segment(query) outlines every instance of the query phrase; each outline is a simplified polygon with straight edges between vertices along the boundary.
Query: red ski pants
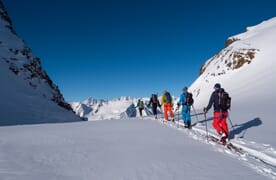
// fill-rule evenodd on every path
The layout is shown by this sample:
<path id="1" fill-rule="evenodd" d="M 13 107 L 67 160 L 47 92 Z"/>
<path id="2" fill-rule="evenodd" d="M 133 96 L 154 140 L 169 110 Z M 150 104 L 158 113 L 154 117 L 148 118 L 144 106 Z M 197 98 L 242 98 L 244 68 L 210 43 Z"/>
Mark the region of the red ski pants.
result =
<path id="1" fill-rule="evenodd" d="M 174 115 L 172 111 L 172 104 L 170 103 L 165 103 L 164 106 L 164 119 L 167 120 L 168 120 L 168 116 L 167 112 L 169 112 L 170 115 L 173 119 L 174 117 Z"/>
<path id="2" fill-rule="evenodd" d="M 217 133 L 222 134 L 224 132 L 227 136 L 228 138 L 229 132 L 227 124 L 227 120 L 228 112 L 214 112 L 214 117 L 213 122 L 212 124 L 215 129 L 216 129 Z"/>

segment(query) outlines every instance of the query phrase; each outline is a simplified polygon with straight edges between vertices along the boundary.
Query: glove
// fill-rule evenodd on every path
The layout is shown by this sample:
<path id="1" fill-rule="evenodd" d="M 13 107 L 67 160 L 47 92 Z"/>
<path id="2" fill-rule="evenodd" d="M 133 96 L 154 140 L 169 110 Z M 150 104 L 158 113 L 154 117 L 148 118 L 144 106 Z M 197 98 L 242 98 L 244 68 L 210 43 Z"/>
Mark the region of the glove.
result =
<path id="1" fill-rule="evenodd" d="M 203 109 L 204 114 L 205 113 L 207 113 L 207 108 L 205 106 Z"/>
<path id="2" fill-rule="evenodd" d="M 180 103 L 177 103 L 177 109 L 179 109 L 180 105 Z"/>

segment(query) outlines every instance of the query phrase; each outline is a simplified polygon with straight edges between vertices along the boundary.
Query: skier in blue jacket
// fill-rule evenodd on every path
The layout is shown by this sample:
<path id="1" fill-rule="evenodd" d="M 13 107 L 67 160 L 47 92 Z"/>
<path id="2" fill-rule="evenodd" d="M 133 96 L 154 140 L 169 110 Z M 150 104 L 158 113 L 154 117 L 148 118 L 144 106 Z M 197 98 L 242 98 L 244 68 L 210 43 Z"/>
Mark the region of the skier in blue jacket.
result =
<path id="1" fill-rule="evenodd" d="M 181 93 L 180 98 L 177 104 L 179 110 L 180 105 L 182 105 L 182 116 L 183 122 L 185 126 L 185 128 L 190 128 L 191 126 L 191 119 L 190 112 L 191 106 L 189 105 L 187 105 L 186 98 L 188 92 L 188 88 L 185 86 L 182 90 L 182 95 Z"/>

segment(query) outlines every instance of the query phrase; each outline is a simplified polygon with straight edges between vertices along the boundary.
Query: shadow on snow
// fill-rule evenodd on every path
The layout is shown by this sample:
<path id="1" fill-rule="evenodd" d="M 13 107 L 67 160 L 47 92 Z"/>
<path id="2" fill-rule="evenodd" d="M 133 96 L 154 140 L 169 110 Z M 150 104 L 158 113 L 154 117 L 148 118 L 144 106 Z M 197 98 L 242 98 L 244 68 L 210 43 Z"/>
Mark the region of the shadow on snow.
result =
<path id="1" fill-rule="evenodd" d="M 246 134 L 247 130 L 253 127 L 260 126 L 262 123 L 261 119 L 257 117 L 258 118 L 255 118 L 245 123 L 236 125 L 232 125 L 231 122 L 230 120 L 230 122 L 232 130 L 231 130 L 229 135 L 229 139 L 233 139 L 235 135 L 240 134 L 242 134 L 238 137 L 240 138 L 244 138 L 245 134 Z"/>

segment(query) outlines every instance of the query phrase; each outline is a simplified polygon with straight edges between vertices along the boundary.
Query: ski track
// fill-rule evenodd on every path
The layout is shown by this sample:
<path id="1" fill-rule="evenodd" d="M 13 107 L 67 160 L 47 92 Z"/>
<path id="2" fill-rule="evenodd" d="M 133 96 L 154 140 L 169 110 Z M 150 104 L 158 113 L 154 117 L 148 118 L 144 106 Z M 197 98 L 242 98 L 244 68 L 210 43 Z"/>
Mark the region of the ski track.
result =
<path id="1" fill-rule="evenodd" d="M 184 125 L 181 119 L 181 117 L 174 123 L 170 121 L 166 121 L 162 120 L 162 116 L 157 120 L 152 117 L 144 117 L 143 120 L 151 120 L 158 121 L 159 123 L 168 127 L 173 128 L 182 132 L 189 136 L 195 140 L 200 141 L 203 143 L 211 145 L 216 151 L 226 154 L 242 162 L 247 166 L 251 168 L 256 171 L 256 172 L 274 180 L 276 180 L 276 153 L 275 149 L 268 144 L 259 144 L 255 142 L 251 141 L 246 141 L 245 139 L 237 138 L 229 141 L 235 146 L 242 149 L 243 153 L 237 152 L 231 150 L 224 146 L 218 144 L 210 140 L 207 140 L 206 135 L 206 128 L 204 123 L 195 123 L 192 129 L 188 129 L 184 128 Z M 218 137 L 210 127 L 208 129 L 208 134 L 218 138 Z"/>

